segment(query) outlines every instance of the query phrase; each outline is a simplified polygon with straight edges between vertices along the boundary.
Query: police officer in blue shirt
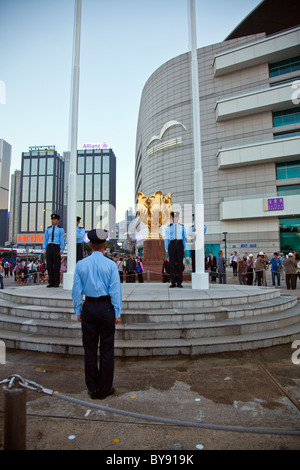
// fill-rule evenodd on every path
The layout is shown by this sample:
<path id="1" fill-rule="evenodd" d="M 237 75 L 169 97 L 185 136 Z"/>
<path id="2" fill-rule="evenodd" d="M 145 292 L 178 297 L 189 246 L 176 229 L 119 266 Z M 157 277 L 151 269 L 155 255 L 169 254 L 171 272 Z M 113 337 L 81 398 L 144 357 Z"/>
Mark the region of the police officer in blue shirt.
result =
<path id="1" fill-rule="evenodd" d="M 183 263 L 183 258 L 185 253 L 186 241 L 186 235 L 185 228 L 182 224 L 178 223 L 179 217 L 179 212 L 171 212 L 172 223 L 166 227 L 165 234 L 165 250 L 168 257 L 169 255 L 169 260 L 171 288 L 176 287 L 182 287 L 183 273 L 184 268 Z"/>
<path id="2" fill-rule="evenodd" d="M 80 224 L 81 217 L 77 217 L 76 239 L 76 260 L 77 262 L 82 259 L 83 259 L 83 249 L 82 244 L 84 240 L 85 232 L 85 231 L 84 227 L 79 227 L 79 222 Z"/>
<path id="3" fill-rule="evenodd" d="M 85 381 L 91 398 L 103 399 L 114 393 L 113 381 L 114 367 L 114 345 L 115 325 L 121 322 L 122 293 L 119 273 L 115 262 L 104 256 L 108 231 L 101 229 L 88 231 L 88 237 L 92 251 L 91 255 L 81 260 L 76 264 L 72 292 L 75 313 L 78 321 L 81 321 L 82 337 L 84 351 Z M 100 367 L 98 367 L 97 352 L 100 337 Z M 82 306 L 83 295 L 85 295 L 85 301 Z"/>
<path id="4" fill-rule="evenodd" d="M 46 255 L 46 259 L 48 275 L 48 283 L 47 287 L 59 287 L 60 282 L 60 278 L 61 256 L 63 253 L 65 245 L 64 233 L 64 229 L 58 225 L 60 217 L 58 214 L 52 214 L 51 219 L 52 225 L 47 228 L 44 233 L 43 250 Z"/>

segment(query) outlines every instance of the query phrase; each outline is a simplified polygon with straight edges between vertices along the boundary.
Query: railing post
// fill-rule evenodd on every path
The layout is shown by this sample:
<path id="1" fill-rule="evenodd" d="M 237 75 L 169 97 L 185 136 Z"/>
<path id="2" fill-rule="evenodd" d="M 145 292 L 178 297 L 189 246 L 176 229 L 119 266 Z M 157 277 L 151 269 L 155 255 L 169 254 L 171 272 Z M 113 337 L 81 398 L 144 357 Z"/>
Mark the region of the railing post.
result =
<path id="1" fill-rule="evenodd" d="M 5 386 L 3 387 L 4 393 L 4 415 L 5 413 L 4 422 L 4 450 L 26 450 L 26 388 L 16 387 L 10 388 Z"/>

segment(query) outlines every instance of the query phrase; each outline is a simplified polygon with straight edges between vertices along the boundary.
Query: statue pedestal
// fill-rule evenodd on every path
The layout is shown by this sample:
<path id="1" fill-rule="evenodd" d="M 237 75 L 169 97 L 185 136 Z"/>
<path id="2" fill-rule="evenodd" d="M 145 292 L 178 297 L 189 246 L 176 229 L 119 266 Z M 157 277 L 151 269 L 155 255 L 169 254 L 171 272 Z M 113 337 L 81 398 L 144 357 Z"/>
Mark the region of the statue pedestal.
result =
<path id="1" fill-rule="evenodd" d="M 164 240 L 160 239 L 146 239 L 143 244 L 144 250 L 142 262 L 143 262 L 144 271 L 144 275 L 147 275 L 147 271 L 149 271 L 149 276 L 150 280 L 157 281 L 162 281 L 162 270 L 163 262 L 166 256 L 165 251 L 164 244 Z"/>
<path id="2" fill-rule="evenodd" d="M 166 257 L 166 254 L 164 244 L 164 240 L 160 239 L 146 239 L 143 244 L 144 250 L 142 261 L 144 269 L 144 276 L 145 280 L 147 280 L 146 276 L 148 276 L 148 280 L 152 281 L 161 282 L 163 281 L 162 270 L 163 263 Z M 190 281 L 191 277 L 190 273 L 183 271 L 183 281 Z"/>

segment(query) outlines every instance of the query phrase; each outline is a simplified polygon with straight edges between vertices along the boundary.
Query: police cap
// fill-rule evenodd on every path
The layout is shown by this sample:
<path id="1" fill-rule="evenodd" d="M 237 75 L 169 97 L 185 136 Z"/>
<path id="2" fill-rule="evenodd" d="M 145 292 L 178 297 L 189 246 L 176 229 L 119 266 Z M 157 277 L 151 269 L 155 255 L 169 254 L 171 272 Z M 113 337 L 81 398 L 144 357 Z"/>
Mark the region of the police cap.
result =
<path id="1" fill-rule="evenodd" d="M 77 216 L 77 222 L 80 222 L 81 218 L 82 217 Z"/>
<path id="2" fill-rule="evenodd" d="M 104 243 L 106 240 L 108 236 L 108 231 L 104 229 L 94 229 L 88 232 L 88 239 L 89 239 L 91 243 L 97 244 Z"/>
<path id="3" fill-rule="evenodd" d="M 179 212 L 172 212 L 170 213 L 171 217 L 179 217 Z"/>
<path id="4" fill-rule="evenodd" d="M 51 213 L 51 219 L 55 219 L 59 220 L 60 218 L 61 217 L 57 214 L 53 213 L 52 215 Z"/>

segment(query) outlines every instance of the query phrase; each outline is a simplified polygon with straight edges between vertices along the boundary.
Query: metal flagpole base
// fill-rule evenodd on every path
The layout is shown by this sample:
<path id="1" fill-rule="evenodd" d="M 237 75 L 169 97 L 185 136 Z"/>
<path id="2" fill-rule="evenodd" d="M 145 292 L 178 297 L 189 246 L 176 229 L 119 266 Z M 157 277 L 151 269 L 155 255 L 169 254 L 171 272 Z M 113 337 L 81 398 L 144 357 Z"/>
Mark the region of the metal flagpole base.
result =
<path id="1" fill-rule="evenodd" d="M 197 273 L 192 273 L 192 289 L 205 290 L 209 289 L 209 274 L 205 272 L 203 273 L 199 273 L 195 272 Z"/>
<path id="2" fill-rule="evenodd" d="M 68 273 L 68 272 L 63 274 L 63 289 L 68 290 L 72 290 L 73 285 L 74 273 Z"/>

